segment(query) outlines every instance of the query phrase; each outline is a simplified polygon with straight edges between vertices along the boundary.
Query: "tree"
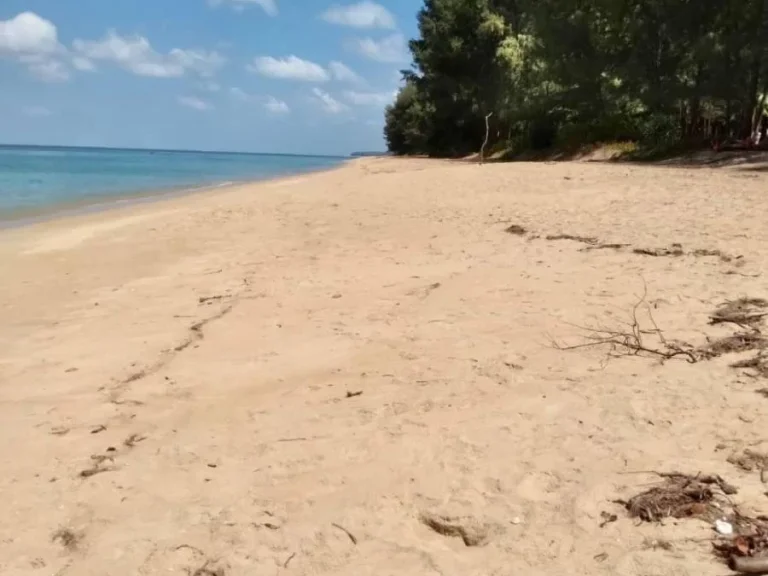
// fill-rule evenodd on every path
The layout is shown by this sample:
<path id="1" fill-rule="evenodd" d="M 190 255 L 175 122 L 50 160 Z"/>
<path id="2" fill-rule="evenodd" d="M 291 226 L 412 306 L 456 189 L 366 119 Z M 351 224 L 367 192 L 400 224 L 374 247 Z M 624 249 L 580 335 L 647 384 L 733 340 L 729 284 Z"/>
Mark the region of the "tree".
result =
<path id="1" fill-rule="evenodd" d="M 419 14 L 419 37 L 409 43 L 414 62 L 401 98 L 387 113 L 387 138 L 393 152 L 453 155 L 476 151 L 483 141 L 485 115 L 492 113 L 491 147 L 501 142 L 514 149 L 569 144 L 578 145 L 598 140 L 635 139 L 652 146 L 695 145 L 714 139 L 754 135 L 762 118 L 768 87 L 768 0 L 426 0 Z"/>

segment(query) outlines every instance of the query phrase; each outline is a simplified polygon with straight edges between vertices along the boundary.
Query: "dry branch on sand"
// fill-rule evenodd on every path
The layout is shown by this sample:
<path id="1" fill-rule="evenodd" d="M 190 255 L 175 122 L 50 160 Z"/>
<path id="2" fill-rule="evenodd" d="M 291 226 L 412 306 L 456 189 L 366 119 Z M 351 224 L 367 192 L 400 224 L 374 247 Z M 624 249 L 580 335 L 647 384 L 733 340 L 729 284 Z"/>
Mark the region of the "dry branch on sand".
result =
<path id="1" fill-rule="evenodd" d="M 655 321 L 645 291 L 633 308 L 630 321 L 624 325 L 612 328 L 578 326 L 587 333 L 584 343 L 566 346 L 553 341 L 552 346 L 559 350 L 570 350 L 594 347 L 607 347 L 609 357 L 633 356 L 642 355 L 660 358 L 662 361 L 678 357 L 683 358 L 690 363 L 713 359 L 724 355 L 752 351 L 758 351 L 754 357 L 731 364 L 732 368 L 749 368 L 755 370 L 755 377 L 768 377 L 768 339 L 761 331 L 761 326 L 768 312 L 762 312 L 762 308 L 768 308 L 768 301 L 757 298 L 743 298 L 723 303 L 710 317 L 710 324 L 732 323 L 744 329 L 729 336 L 712 340 L 701 346 L 695 347 L 687 343 L 667 340 Z M 641 311 L 645 313 L 650 328 L 643 328 L 639 320 Z"/>
<path id="2" fill-rule="evenodd" d="M 552 345 L 559 350 L 572 350 L 591 347 L 607 347 L 609 357 L 615 357 L 645 355 L 655 357 L 666 360 L 678 357 L 683 358 L 690 363 L 696 363 L 700 359 L 693 348 L 687 344 L 670 341 L 666 339 L 656 323 L 649 305 L 646 300 L 647 290 L 644 290 L 643 295 L 633 307 L 629 323 L 625 326 L 610 329 L 601 327 L 579 327 L 587 332 L 586 341 L 580 344 L 565 346 L 553 341 Z M 648 322 L 653 328 L 642 328 L 638 317 L 641 311 L 645 312 Z M 653 339 L 653 343 L 648 343 L 647 339 Z"/>

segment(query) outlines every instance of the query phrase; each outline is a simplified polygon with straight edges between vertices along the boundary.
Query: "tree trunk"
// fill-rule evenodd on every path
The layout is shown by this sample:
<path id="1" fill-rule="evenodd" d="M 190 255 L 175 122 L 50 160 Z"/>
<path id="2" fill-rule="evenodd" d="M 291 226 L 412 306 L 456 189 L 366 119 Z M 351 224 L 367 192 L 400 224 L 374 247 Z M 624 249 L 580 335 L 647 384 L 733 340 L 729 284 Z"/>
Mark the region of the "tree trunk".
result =
<path id="1" fill-rule="evenodd" d="M 761 34 L 764 29 L 763 22 L 766 0 L 758 0 L 755 4 L 755 11 L 752 17 L 755 34 L 752 43 L 752 48 L 754 52 L 750 68 L 750 77 L 748 87 L 747 107 L 744 113 L 742 124 L 742 138 L 752 138 L 754 134 L 754 119 L 759 96 L 758 92 L 760 85 L 760 78 L 763 60 L 763 52 L 761 42 Z"/>
<path id="2" fill-rule="evenodd" d="M 484 154 L 485 148 L 488 142 L 489 134 L 490 131 L 489 120 L 493 113 L 491 112 L 485 116 L 485 138 L 480 150 L 480 164 L 483 164 L 484 160 Z"/>

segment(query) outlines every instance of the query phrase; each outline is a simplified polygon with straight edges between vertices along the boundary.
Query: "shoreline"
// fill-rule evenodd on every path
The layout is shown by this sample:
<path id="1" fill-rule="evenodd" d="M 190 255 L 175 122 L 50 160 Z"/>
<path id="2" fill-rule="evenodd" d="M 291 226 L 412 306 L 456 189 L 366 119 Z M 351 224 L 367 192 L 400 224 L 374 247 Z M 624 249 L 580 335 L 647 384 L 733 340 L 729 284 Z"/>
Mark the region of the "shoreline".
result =
<path id="1" fill-rule="evenodd" d="M 339 170 L 357 159 L 354 158 L 340 160 L 336 166 L 307 170 L 259 179 L 238 181 L 226 181 L 216 184 L 153 189 L 112 195 L 103 195 L 90 199 L 80 199 L 69 202 L 51 204 L 37 208 L 12 211 L 0 211 L 0 231 L 17 229 L 44 223 L 89 215 L 105 213 L 130 207 L 151 204 L 186 197 L 217 192 L 245 186 L 254 186 Z"/>

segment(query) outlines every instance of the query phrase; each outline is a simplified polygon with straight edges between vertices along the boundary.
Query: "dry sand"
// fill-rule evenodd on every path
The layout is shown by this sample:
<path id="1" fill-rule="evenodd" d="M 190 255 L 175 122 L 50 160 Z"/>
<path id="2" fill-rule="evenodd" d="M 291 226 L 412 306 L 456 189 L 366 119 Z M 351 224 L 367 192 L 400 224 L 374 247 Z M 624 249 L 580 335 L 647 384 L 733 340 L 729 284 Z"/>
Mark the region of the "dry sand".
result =
<path id="1" fill-rule="evenodd" d="M 711 556 L 711 526 L 696 520 L 639 525 L 611 500 L 629 497 L 655 480 L 636 471 L 661 470 L 720 473 L 741 489 L 735 499 L 748 510 L 768 511 L 759 475 L 738 470 L 725 460 L 733 450 L 764 440 L 767 402 L 756 390 L 768 385 L 729 367 L 737 355 L 694 364 L 640 357 L 606 359 L 606 349 L 555 350 L 551 342 L 580 343 L 586 335 L 579 325 L 619 325 L 644 291 L 664 336 L 699 345 L 734 328 L 706 325 L 715 306 L 738 296 L 768 297 L 768 178 L 754 167 L 715 170 L 641 167 L 589 163 L 476 165 L 372 158 L 302 179 L 245 186 L 0 232 L 0 422 L 0 485 L 5 513 L 0 518 L 0 574 L 79 576 L 181 574 L 198 576 L 293 575 L 506 575 L 519 574 L 720 575 L 726 571 Z M 579 241 L 545 239 L 561 233 L 630 245 L 620 250 L 591 250 Z M 634 254 L 633 248 L 661 248 L 681 244 L 684 256 L 656 257 Z M 453 517 L 442 535 L 425 524 L 430 514 Z M 695 250 L 718 250 L 736 260 L 690 254 Z M 526 236 L 504 233 L 512 223 L 526 228 Z M 602 513 L 617 514 L 619 520 L 601 527 Z"/>

